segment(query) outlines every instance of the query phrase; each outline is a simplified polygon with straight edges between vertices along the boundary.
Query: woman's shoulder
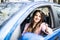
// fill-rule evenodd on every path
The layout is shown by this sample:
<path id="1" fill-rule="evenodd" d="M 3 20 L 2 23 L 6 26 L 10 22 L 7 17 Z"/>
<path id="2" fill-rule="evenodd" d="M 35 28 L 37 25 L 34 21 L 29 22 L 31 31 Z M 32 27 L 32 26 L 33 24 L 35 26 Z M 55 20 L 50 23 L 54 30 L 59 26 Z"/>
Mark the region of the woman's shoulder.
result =
<path id="1" fill-rule="evenodd" d="M 26 25 L 29 25 L 31 23 L 26 23 Z"/>
<path id="2" fill-rule="evenodd" d="M 25 27 L 28 27 L 30 24 L 31 23 L 26 23 Z"/>

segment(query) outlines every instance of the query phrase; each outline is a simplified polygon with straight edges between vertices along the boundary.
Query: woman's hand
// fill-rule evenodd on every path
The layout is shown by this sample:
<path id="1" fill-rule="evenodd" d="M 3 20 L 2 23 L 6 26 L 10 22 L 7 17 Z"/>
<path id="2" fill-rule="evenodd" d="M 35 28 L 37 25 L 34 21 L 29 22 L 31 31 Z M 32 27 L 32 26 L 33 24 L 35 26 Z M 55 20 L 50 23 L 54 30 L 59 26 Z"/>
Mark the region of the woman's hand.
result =
<path id="1" fill-rule="evenodd" d="M 53 32 L 53 30 L 49 27 L 46 28 L 46 33 L 48 34 L 52 34 Z"/>
<path id="2" fill-rule="evenodd" d="M 45 23 L 46 28 L 45 31 L 46 34 L 52 34 L 53 32 L 53 31 L 49 26 L 48 28 L 48 24 Z"/>

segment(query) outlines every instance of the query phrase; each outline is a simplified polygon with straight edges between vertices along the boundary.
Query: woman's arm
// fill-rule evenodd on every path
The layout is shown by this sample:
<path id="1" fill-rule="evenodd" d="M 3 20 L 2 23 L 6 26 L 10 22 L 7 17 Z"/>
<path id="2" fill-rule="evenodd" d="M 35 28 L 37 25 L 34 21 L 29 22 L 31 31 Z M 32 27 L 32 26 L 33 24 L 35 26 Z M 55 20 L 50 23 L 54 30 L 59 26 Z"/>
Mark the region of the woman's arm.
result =
<path id="1" fill-rule="evenodd" d="M 44 23 L 42 23 L 41 27 L 43 32 L 47 34 L 52 34 L 53 32 L 53 31 L 49 26 L 48 28 L 48 24 Z"/>
<path id="2" fill-rule="evenodd" d="M 46 27 L 45 32 L 47 34 L 52 34 L 53 32 L 53 31 L 49 26 L 48 28 L 48 24 L 45 24 Z"/>
<path id="3" fill-rule="evenodd" d="M 28 27 L 29 23 L 27 24 L 26 24 L 22 34 L 23 35 L 26 31 Z"/>
<path id="4" fill-rule="evenodd" d="M 50 27 L 46 27 L 46 33 L 51 34 L 53 33 L 53 31 Z"/>

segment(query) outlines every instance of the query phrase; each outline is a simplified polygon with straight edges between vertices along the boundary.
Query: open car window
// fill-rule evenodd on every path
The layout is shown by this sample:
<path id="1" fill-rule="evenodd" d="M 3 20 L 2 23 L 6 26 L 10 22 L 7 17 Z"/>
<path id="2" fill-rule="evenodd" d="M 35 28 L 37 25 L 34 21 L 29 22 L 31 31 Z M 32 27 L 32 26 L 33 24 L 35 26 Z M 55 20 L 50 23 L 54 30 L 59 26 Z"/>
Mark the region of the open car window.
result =
<path id="1" fill-rule="evenodd" d="M 41 10 L 44 14 L 44 22 L 46 22 L 50 28 L 52 24 L 51 25 L 51 20 L 50 13 L 52 13 L 49 7 L 39 7 L 35 9 L 27 16 L 27 18 L 22 22 L 21 27 L 21 33 L 22 33 L 24 29 L 26 24 L 32 21 L 31 20 L 31 19 L 33 15 L 33 12 L 36 10 Z"/>

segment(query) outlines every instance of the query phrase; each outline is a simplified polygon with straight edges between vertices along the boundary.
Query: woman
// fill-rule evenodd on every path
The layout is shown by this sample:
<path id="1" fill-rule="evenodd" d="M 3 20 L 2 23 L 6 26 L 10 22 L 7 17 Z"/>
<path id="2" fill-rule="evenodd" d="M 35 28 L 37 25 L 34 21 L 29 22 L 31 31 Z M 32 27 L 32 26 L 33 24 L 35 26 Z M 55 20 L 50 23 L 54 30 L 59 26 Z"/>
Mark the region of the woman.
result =
<path id="1" fill-rule="evenodd" d="M 33 16 L 31 22 L 26 24 L 24 30 L 22 34 L 27 33 L 25 32 L 29 32 L 33 33 L 38 34 L 38 35 L 42 33 L 42 31 L 47 34 L 51 34 L 52 33 L 52 29 L 48 27 L 48 23 L 47 25 L 44 21 L 43 23 L 43 19 L 44 13 L 40 10 L 36 10 L 33 14 Z"/>

